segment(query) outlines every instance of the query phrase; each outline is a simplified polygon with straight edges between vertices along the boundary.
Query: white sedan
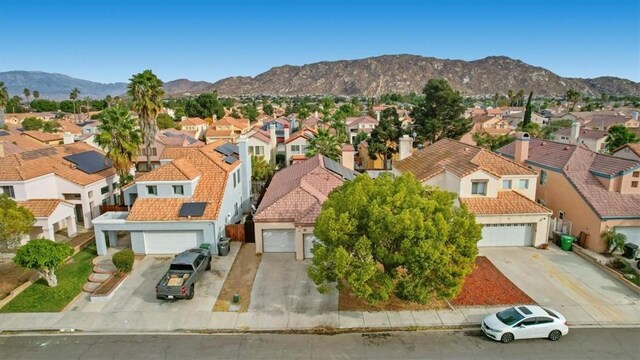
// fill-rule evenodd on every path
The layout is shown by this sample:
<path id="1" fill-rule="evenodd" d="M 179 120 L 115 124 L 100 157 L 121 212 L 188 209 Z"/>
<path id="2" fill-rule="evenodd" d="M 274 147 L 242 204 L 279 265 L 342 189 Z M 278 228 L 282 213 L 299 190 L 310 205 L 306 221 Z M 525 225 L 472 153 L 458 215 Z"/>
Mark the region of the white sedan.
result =
<path id="1" fill-rule="evenodd" d="M 524 305 L 510 308 L 488 316 L 482 322 L 481 328 L 485 335 L 494 340 L 508 343 L 516 339 L 547 338 L 553 341 L 557 341 L 562 336 L 568 334 L 569 329 L 565 318 L 559 312 L 532 305 Z"/>

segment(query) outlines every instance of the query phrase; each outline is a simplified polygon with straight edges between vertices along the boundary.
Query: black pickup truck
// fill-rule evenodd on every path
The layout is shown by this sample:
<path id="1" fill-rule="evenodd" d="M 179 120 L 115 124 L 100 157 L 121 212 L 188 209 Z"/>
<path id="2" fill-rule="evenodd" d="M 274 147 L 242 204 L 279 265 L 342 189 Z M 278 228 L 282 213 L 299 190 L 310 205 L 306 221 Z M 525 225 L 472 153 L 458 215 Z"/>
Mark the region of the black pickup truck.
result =
<path id="1" fill-rule="evenodd" d="M 168 271 L 158 283 L 156 287 L 156 298 L 161 299 L 193 299 L 195 292 L 195 284 L 202 274 L 207 270 L 211 270 L 211 261 L 212 257 L 209 249 L 198 248 L 187 250 L 177 255 L 171 264 Z"/>

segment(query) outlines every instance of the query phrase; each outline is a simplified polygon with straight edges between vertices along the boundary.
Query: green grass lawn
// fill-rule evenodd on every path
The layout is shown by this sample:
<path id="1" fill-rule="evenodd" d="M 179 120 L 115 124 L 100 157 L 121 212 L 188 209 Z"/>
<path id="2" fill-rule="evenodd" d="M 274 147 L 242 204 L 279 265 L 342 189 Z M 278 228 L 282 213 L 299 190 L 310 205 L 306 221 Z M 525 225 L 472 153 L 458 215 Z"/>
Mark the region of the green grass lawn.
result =
<path id="1" fill-rule="evenodd" d="M 73 262 L 60 266 L 55 272 L 58 279 L 58 285 L 53 288 L 48 287 L 44 279 L 40 279 L 21 293 L 5 306 L 0 309 L 1 313 L 28 312 L 59 312 L 82 291 L 82 288 L 93 268 L 91 261 L 96 255 L 95 245 L 91 245 L 76 254 L 72 258 Z"/>

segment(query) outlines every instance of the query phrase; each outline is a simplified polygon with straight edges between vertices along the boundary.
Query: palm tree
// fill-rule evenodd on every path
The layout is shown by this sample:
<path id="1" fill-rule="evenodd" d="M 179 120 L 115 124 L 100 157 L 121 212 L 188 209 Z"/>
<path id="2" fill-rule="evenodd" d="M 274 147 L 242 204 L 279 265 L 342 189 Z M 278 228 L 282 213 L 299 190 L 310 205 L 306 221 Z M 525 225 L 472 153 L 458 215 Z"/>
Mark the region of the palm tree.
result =
<path id="1" fill-rule="evenodd" d="M 611 254 L 615 252 L 618 248 L 624 248 L 625 243 L 627 238 L 625 234 L 617 233 L 615 228 L 611 228 L 601 234 L 601 238 L 606 242 L 609 249 L 610 249 L 609 253 Z"/>
<path id="2" fill-rule="evenodd" d="M 23 93 L 25 97 L 27 102 L 27 106 L 29 106 L 29 98 L 31 94 L 30 90 L 27 88 L 26 87 L 23 91 Z"/>
<path id="3" fill-rule="evenodd" d="M 627 129 L 624 125 L 620 124 L 616 124 L 609 128 L 607 137 L 605 140 L 605 148 L 607 152 L 611 153 L 618 148 L 629 143 L 635 143 L 640 142 L 640 137 L 633 132 Z"/>
<path id="4" fill-rule="evenodd" d="M 4 127 L 4 112 L 7 105 L 9 101 L 9 95 L 6 87 L 4 83 L 5 82 L 0 82 L 0 128 Z"/>
<path id="5" fill-rule="evenodd" d="M 340 142 L 338 141 L 337 137 L 331 134 L 328 130 L 324 129 L 318 129 L 318 133 L 315 137 L 311 138 L 308 142 L 308 146 L 306 152 L 306 156 L 310 158 L 318 154 L 323 155 L 333 160 L 338 161 L 341 154 Z"/>
<path id="6" fill-rule="evenodd" d="M 120 188 L 132 179 L 130 172 L 135 160 L 139 153 L 142 142 L 142 137 L 137 127 L 136 120 L 131 117 L 128 110 L 124 107 L 119 105 L 107 109 L 102 112 L 101 124 L 98 127 L 98 133 L 95 138 L 95 142 L 106 152 L 106 157 L 112 161 L 114 168 L 120 179 Z M 120 202 L 122 203 L 124 199 L 120 195 Z"/>
<path id="7" fill-rule="evenodd" d="M 33 96 L 35 100 L 39 99 L 40 95 L 39 91 L 38 90 L 34 90 L 33 92 Z"/>
<path id="8" fill-rule="evenodd" d="M 73 88 L 71 92 L 70 93 L 69 98 L 72 100 L 73 104 L 74 113 L 76 114 L 76 121 L 79 121 L 78 112 L 77 114 L 76 107 L 76 101 L 80 93 L 80 92 L 77 88 Z"/>
<path id="9" fill-rule="evenodd" d="M 111 95 L 107 95 L 105 98 L 105 102 L 107 103 L 107 107 L 110 108 L 112 104 L 113 100 L 113 99 Z"/>
<path id="10" fill-rule="evenodd" d="M 163 106 L 162 100 L 165 93 L 162 87 L 164 83 L 150 70 L 146 70 L 141 73 L 134 75 L 130 80 L 127 93 L 131 101 L 131 109 L 137 113 L 139 120 L 139 125 L 142 132 L 146 154 L 150 154 L 157 130 L 157 126 L 156 119 Z M 147 168 L 151 170 L 151 159 L 147 155 Z"/>
<path id="11" fill-rule="evenodd" d="M 576 105 L 580 100 L 581 96 L 580 92 L 577 91 L 573 89 L 569 89 L 565 94 L 565 97 L 567 101 L 572 103 L 571 109 L 572 111 L 574 110 Z"/>

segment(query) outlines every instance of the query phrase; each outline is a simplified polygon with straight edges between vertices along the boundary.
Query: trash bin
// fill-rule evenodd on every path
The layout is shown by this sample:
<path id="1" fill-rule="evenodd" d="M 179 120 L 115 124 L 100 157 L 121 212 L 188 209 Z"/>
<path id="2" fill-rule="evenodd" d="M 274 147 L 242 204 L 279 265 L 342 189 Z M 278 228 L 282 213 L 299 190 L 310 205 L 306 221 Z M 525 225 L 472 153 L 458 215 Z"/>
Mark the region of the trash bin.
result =
<path id="1" fill-rule="evenodd" d="M 567 251 L 571 251 L 572 247 L 572 243 L 573 243 L 575 239 L 573 236 L 567 235 L 561 235 L 561 237 L 560 238 L 561 242 L 560 246 L 562 250 Z"/>
<path id="2" fill-rule="evenodd" d="M 202 243 L 204 244 L 200 244 L 199 248 L 202 249 L 210 250 L 211 246 L 211 244 L 207 243 Z"/>
<path id="3" fill-rule="evenodd" d="M 624 252 L 623 256 L 629 259 L 635 259 L 638 249 L 638 245 L 637 245 L 633 243 L 626 243 L 624 247 Z"/>
<path id="4" fill-rule="evenodd" d="M 229 253 L 230 249 L 230 238 L 221 238 L 218 244 L 218 255 L 221 256 L 225 256 Z"/>

